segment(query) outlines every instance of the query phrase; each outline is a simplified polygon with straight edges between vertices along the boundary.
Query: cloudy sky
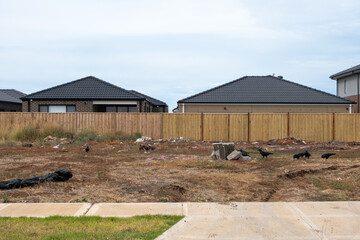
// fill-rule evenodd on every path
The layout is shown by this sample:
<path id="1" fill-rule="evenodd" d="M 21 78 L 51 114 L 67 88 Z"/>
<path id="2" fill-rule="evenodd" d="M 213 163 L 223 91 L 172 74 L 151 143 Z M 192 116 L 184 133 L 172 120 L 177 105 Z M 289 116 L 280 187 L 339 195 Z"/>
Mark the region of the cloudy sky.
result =
<path id="1" fill-rule="evenodd" d="M 336 90 L 335 82 L 329 79 L 330 75 L 360 63 L 360 1 L 356 0 L 255 0 L 84 0 L 0 0 L 0 88 L 14 88 L 27 94 L 84 77 L 92 75 L 126 89 L 133 89 L 167 102 L 170 110 L 174 108 L 178 100 L 246 75 L 282 75 L 285 79 L 335 94 Z"/>

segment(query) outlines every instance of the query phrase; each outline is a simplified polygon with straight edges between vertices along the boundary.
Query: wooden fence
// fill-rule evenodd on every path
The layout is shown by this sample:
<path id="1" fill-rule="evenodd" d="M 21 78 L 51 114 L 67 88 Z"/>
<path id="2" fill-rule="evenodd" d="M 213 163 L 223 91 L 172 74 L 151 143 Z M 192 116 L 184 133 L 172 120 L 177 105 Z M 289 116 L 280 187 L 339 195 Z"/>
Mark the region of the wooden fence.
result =
<path id="1" fill-rule="evenodd" d="M 278 139 L 291 136 L 313 141 L 360 141 L 360 114 L 249 114 L 186 114 L 140 113 L 0 113 L 0 132 L 15 128 L 19 128 L 34 123 L 49 123 L 56 124 L 71 132 L 80 132 L 86 130 L 91 130 L 100 134 L 113 133 L 119 131 L 128 134 L 139 132 L 143 135 L 158 139 L 159 138 L 165 139 L 182 137 L 188 139 L 212 141 L 248 141 Z"/>

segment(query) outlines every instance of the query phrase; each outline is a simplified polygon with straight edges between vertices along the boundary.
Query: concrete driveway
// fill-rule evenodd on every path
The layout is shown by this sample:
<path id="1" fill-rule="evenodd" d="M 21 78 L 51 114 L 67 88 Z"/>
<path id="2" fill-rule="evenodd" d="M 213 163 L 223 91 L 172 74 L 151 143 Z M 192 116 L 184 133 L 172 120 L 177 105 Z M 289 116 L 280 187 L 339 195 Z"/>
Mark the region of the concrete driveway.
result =
<path id="1" fill-rule="evenodd" d="M 185 215 L 184 219 L 157 238 L 158 240 L 169 239 L 180 239 L 184 240 L 197 239 L 247 239 L 251 240 L 264 239 L 282 239 L 286 240 L 315 239 L 334 239 L 339 240 L 360 239 L 360 202 L 289 202 L 255 203 L 232 202 L 234 203 L 104 203 L 92 204 L 86 203 L 70 204 L 62 203 L 58 204 L 48 203 L 0 204 L 0 216 L 25 216 L 44 217 L 52 215 L 79 216 L 105 216 L 127 217 L 136 215 L 153 214 Z"/>

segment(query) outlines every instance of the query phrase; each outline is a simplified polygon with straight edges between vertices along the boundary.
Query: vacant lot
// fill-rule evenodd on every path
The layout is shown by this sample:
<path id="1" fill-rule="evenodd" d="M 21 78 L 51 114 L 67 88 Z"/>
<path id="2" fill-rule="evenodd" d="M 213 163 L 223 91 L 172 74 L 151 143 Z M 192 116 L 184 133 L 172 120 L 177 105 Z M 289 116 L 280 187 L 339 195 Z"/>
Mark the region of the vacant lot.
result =
<path id="1" fill-rule="evenodd" d="M 72 144 L 62 145 L 58 149 L 50 145 L 29 147 L 5 146 L 0 147 L 0 181 L 43 175 L 66 167 L 73 172 L 73 178 L 66 182 L 43 183 L 36 186 L 10 190 L 2 190 L 0 202 L 144 202 L 211 201 L 215 202 L 236 201 L 315 201 L 360 200 L 360 146 L 355 143 L 306 143 L 299 141 L 278 141 L 243 143 L 236 143 L 236 148 L 247 150 L 254 160 L 249 161 L 215 161 L 210 158 L 212 143 L 187 141 L 169 142 L 151 142 L 157 149 L 147 152 L 139 151 L 139 145 L 132 142 L 123 142 L 116 141 L 107 143 L 89 142 L 91 149 L 89 153 L 83 152 L 83 147 Z M 294 154 L 308 149 L 312 156 L 309 160 L 292 160 Z M 267 159 L 263 160 L 257 151 L 259 147 L 275 153 Z M 337 154 L 326 161 L 319 157 L 326 152 L 333 152 Z"/>

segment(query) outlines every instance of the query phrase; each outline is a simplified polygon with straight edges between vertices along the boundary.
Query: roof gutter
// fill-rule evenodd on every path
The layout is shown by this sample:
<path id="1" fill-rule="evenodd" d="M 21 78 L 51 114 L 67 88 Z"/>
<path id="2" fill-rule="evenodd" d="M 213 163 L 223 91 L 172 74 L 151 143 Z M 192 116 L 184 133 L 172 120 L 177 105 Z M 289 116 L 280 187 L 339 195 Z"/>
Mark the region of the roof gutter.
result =
<path id="1" fill-rule="evenodd" d="M 340 74 L 335 74 L 330 76 L 330 79 L 335 80 L 339 79 L 340 78 L 352 75 L 358 73 L 360 73 L 360 68 L 359 70 L 355 70 L 353 71 L 347 72 Z"/>

